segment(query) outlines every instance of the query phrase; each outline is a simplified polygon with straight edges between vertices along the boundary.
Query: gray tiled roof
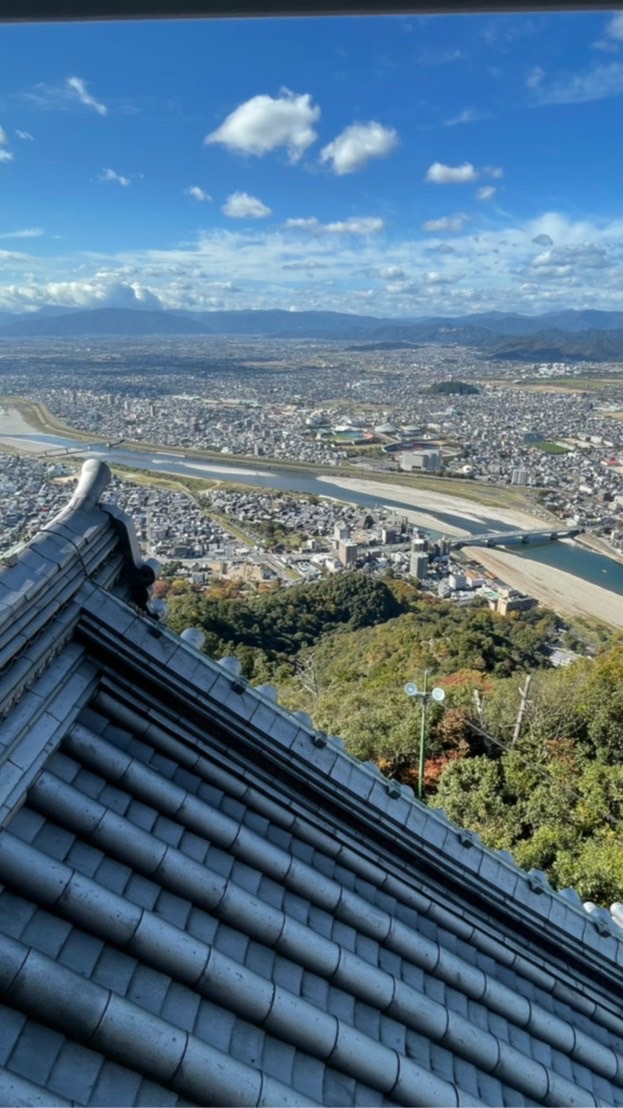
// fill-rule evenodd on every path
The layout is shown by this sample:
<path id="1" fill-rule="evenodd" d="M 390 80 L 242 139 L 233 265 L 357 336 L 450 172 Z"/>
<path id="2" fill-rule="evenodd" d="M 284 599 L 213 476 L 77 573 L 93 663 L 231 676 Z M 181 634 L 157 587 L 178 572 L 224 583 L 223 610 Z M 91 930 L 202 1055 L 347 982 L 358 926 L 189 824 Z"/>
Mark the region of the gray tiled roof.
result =
<path id="1" fill-rule="evenodd" d="M 0 676 L 0 711 L 0 812 L 0 1104 L 623 1105 L 623 944 L 611 917 L 593 919 L 572 894 L 555 895 L 539 873 L 526 874 L 467 835 L 347 755 L 338 740 L 317 734 L 306 720 L 282 711 L 271 692 L 249 689 L 233 666 L 210 661 L 126 602 L 122 585 L 137 557 L 122 521 L 99 510 L 88 483 L 60 525 L 79 547 L 82 533 L 100 551 L 78 575 L 75 553 L 43 574 L 49 590 L 62 578 L 70 602 L 61 614 L 51 609 L 35 620 L 40 588 L 19 563 L 0 572 L 0 591 L 22 628 L 37 626 L 26 647 L 18 637 Z M 0 633 L 12 634 L 0 608 Z"/>

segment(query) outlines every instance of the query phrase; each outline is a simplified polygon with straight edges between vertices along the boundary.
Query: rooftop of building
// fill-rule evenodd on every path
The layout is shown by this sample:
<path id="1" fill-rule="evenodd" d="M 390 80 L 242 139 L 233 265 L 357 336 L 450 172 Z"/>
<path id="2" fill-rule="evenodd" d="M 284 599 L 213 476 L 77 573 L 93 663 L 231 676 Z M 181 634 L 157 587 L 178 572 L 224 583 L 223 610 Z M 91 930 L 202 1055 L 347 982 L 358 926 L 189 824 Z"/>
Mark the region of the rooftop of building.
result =
<path id="1" fill-rule="evenodd" d="M 143 562 L 128 518 L 100 498 L 109 476 L 106 465 L 90 460 L 68 506 L 0 571 L 0 1104 L 423 1105 L 623 1105 L 623 933 L 605 910 L 586 911 L 574 891 L 554 892 L 540 872 L 527 873 L 416 800 L 411 791 L 350 756 L 339 739 L 317 731 L 307 717 L 284 711 L 271 687 L 252 688 L 242 679 L 235 659 L 212 660 L 163 626 L 149 611 L 149 591 L 157 569 Z"/>

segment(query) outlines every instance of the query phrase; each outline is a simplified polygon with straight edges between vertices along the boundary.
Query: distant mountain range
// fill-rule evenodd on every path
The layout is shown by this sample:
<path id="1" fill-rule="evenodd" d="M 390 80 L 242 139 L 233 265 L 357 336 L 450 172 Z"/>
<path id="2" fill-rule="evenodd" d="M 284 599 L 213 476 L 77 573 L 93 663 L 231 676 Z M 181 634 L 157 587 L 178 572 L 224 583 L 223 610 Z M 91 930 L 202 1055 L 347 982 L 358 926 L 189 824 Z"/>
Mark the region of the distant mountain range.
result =
<path id="1" fill-rule="evenodd" d="M 581 332 L 568 332 L 558 329 L 543 331 L 530 335 L 505 337 L 487 345 L 490 358 L 513 361 L 521 360 L 533 362 L 582 361 L 605 362 L 623 361 L 623 330 L 599 330 L 594 328 Z"/>
<path id="2" fill-rule="evenodd" d="M 331 340 L 359 343 L 352 350 L 398 350 L 431 343 L 475 347 L 491 358 L 505 360 L 550 361 L 623 361 L 623 313 L 590 310 L 550 312 L 535 316 L 493 312 L 453 317 L 434 317 L 423 319 L 397 319 L 329 312 L 252 311 L 178 312 L 111 308 L 76 311 L 53 307 L 26 314 L 0 313 L 0 339 L 56 338 L 180 336 L 212 336 L 223 335 L 281 339 Z"/>

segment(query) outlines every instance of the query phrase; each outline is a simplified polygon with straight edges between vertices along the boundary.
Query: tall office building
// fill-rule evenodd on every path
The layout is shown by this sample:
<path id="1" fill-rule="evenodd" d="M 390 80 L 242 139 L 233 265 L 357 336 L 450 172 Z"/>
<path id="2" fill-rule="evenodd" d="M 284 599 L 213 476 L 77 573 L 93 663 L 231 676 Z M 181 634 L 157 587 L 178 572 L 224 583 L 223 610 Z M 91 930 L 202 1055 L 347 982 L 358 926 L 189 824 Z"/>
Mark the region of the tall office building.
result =
<path id="1" fill-rule="evenodd" d="M 429 560 L 427 554 L 416 551 L 412 551 L 410 561 L 410 574 L 419 580 L 423 580 L 427 576 Z"/>

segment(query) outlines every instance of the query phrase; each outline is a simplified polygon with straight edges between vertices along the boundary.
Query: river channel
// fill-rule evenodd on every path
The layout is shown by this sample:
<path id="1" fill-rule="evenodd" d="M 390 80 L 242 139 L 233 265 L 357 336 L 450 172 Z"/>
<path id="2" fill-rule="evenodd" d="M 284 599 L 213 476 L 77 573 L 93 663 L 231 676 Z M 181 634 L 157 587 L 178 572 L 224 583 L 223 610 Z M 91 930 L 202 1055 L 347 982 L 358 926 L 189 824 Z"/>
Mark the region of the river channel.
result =
<path id="1" fill-rule="evenodd" d="M 393 499 L 347 490 L 325 478 L 321 481 L 315 475 L 274 467 L 254 466 L 250 463 L 239 467 L 232 464 L 202 461 L 164 452 L 143 453 L 97 444 L 82 449 L 74 440 L 57 436 L 33 433 L 10 436 L 16 446 L 19 440 L 29 442 L 49 445 L 51 452 L 67 450 L 102 458 L 108 462 L 143 470 L 199 478 L 213 477 L 254 486 L 325 496 L 371 508 L 382 503 L 398 510 L 414 510 L 415 505 L 402 500 L 398 486 Z M 513 554 L 549 565 L 623 596 L 623 565 L 571 541 L 511 548 Z M 437 519 L 439 526 L 437 533 L 427 528 L 428 535 L 439 537 L 447 526 L 459 527 L 473 535 L 483 531 L 501 533 L 516 529 L 493 518 L 487 519 L 481 506 L 476 506 L 481 519 L 477 521 L 426 507 L 426 514 Z"/>

